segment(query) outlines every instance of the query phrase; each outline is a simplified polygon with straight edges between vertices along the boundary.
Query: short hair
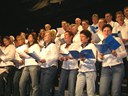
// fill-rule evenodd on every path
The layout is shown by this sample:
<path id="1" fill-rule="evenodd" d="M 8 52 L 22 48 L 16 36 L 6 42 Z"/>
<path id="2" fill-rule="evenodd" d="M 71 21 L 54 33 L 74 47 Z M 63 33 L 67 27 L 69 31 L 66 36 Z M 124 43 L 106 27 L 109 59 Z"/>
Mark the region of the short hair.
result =
<path id="1" fill-rule="evenodd" d="M 71 31 L 65 31 L 66 34 L 67 32 L 70 36 L 74 36 L 74 35 Z"/>
<path id="2" fill-rule="evenodd" d="M 108 27 L 108 29 L 109 27 L 112 32 L 112 26 L 109 24 L 105 24 L 102 28 L 102 30 L 103 32 L 104 28 Z"/>
<path id="3" fill-rule="evenodd" d="M 111 16 L 113 15 L 109 12 L 105 13 L 105 15 L 108 14 L 112 15 Z"/>
<path id="4" fill-rule="evenodd" d="M 98 20 L 103 20 L 105 24 L 106 23 L 107 23 L 106 19 L 105 18 L 101 18 Z"/>
<path id="5" fill-rule="evenodd" d="M 81 21 L 83 22 L 87 22 L 85 23 L 89 24 L 89 20 L 85 19 L 83 20 Z"/>
<path id="6" fill-rule="evenodd" d="M 126 6 L 125 5 L 124 10 L 128 9 L 128 6 Z"/>
<path id="7" fill-rule="evenodd" d="M 89 38 L 90 38 L 88 42 L 90 43 L 92 39 L 92 33 L 88 30 L 83 30 L 79 33 L 84 35 Z"/>
<path id="8" fill-rule="evenodd" d="M 95 17 L 99 18 L 99 15 L 96 13 L 95 12 L 92 16 L 92 18 Z"/>
<path id="9" fill-rule="evenodd" d="M 124 15 L 122 11 L 117 11 L 115 15 L 116 18 L 118 14 L 120 14 Z"/>
<path id="10" fill-rule="evenodd" d="M 25 44 L 25 38 L 23 36 L 19 35 L 17 35 L 16 38 L 16 40 L 19 38 L 24 41 Z"/>

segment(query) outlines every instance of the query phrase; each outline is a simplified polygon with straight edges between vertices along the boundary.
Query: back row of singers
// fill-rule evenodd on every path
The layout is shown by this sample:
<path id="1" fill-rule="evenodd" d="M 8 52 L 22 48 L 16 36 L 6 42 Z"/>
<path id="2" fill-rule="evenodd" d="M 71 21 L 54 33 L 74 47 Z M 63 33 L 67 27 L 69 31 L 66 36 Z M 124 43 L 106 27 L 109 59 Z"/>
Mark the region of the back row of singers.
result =
<path id="1" fill-rule="evenodd" d="M 120 96 L 121 92 L 121 85 L 124 75 L 124 67 L 122 58 L 126 57 L 127 55 L 124 45 L 122 41 L 119 37 L 114 37 L 115 39 L 121 45 L 115 50 L 111 50 L 111 52 L 107 54 L 100 53 L 98 49 L 96 48 L 95 44 L 91 43 L 92 35 L 90 31 L 86 30 L 82 30 L 80 33 L 80 37 L 81 43 L 80 45 L 72 42 L 73 38 L 73 33 L 69 31 L 64 32 L 64 36 L 65 44 L 61 45 L 59 50 L 58 48 L 54 42 L 55 36 L 55 34 L 51 31 L 46 32 L 44 36 L 44 47 L 40 48 L 37 42 L 36 38 L 34 34 L 29 34 L 28 37 L 28 45 L 24 44 L 25 40 L 21 36 L 17 36 L 18 45 L 19 46 L 15 49 L 14 45 L 10 44 L 10 41 L 8 37 L 4 37 L 3 41 L 5 46 L 1 48 L 3 54 L 0 55 L 0 67 L 8 70 L 4 71 L 4 75 L 0 73 L 0 78 L 4 78 L 5 74 L 7 75 L 4 80 L 6 79 L 8 85 L 6 90 L 5 88 L 5 94 L 9 94 L 6 96 L 10 96 L 11 93 L 8 89 L 12 87 L 13 86 L 9 86 L 13 79 L 14 84 L 16 82 L 14 85 L 13 94 L 17 94 L 21 93 L 20 94 L 15 96 L 25 96 L 26 92 L 26 87 L 28 79 L 30 78 L 32 90 L 31 93 L 32 96 L 51 96 L 51 89 L 54 85 L 54 81 L 57 73 L 57 69 L 58 59 L 62 61 L 63 61 L 62 68 L 60 76 L 59 85 L 59 91 L 58 95 L 60 96 L 64 96 L 64 92 L 66 85 L 68 79 L 68 89 L 69 93 L 67 93 L 71 96 L 82 96 L 83 90 L 86 82 L 87 88 L 87 95 L 90 96 L 94 96 L 95 92 L 96 69 L 95 65 L 96 63 L 96 59 L 97 59 L 102 62 L 102 67 L 100 83 L 100 96 L 108 96 L 108 91 L 111 84 L 112 84 L 112 93 L 111 91 L 112 96 Z M 70 54 L 69 54 L 71 50 L 76 50 L 80 52 L 87 49 L 91 49 L 93 53 L 95 58 L 86 58 L 82 56 L 76 59 Z M 112 29 L 111 25 L 107 24 L 105 24 L 102 29 L 104 38 L 102 39 L 106 39 L 112 33 Z M 34 59 L 33 57 L 29 56 L 29 53 L 35 53 L 39 56 L 40 60 Z M 18 60 L 19 64 L 14 66 L 12 59 L 14 59 Z M 19 69 L 16 70 L 14 76 L 13 75 L 14 70 L 13 70 L 15 66 L 18 66 Z M 102 40 L 98 43 L 103 43 Z M 1 84 L 0 86 L 5 86 Z M 5 87 L 0 87 L 0 88 L 4 88 Z M 79 65 L 78 61 L 80 61 Z M 10 92 L 10 94 L 6 92 Z"/>

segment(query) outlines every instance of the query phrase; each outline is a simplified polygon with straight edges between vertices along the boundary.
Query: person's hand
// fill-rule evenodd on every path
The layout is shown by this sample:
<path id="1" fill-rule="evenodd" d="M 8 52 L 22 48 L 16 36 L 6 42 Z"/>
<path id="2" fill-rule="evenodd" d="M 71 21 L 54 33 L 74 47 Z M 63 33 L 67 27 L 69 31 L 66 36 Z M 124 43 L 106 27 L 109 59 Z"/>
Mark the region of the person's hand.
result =
<path id="1" fill-rule="evenodd" d="M 117 52 L 114 50 L 112 50 L 112 55 L 116 57 L 117 57 Z"/>
<path id="2" fill-rule="evenodd" d="M 103 56 L 105 56 L 101 53 L 98 53 L 98 57 L 102 60 L 103 60 Z"/>
<path id="3" fill-rule="evenodd" d="M 23 51 L 26 53 L 28 53 L 30 51 L 27 49 Z"/>
<path id="4" fill-rule="evenodd" d="M 84 60 L 87 58 L 83 57 L 79 59 L 82 61 L 86 61 Z"/>
<path id="5" fill-rule="evenodd" d="M 47 61 L 45 59 L 41 59 L 40 61 L 41 63 L 45 63 Z"/>
<path id="6" fill-rule="evenodd" d="M 23 64 L 23 60 L 18 60 L 18 62 L 22 65 Z"/>
<path id="7" fill-rule="evenodd" d="M 68 59 L 68 57 L 64 56 L 65 57 L 61 57 L 60 60 L 63 61 L 67 61 Z"/>

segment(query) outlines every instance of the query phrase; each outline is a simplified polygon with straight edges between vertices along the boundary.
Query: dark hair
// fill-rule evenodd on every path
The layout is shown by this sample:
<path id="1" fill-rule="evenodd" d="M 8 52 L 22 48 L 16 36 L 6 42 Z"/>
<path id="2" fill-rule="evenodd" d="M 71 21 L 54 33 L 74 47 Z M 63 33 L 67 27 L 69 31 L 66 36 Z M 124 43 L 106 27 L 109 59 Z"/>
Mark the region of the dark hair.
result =
<path id="1" fill-rule="evenodd" d="M 72 35 L 72 39 L 71 42 L 73 42 L 73 39 L 74 35 L 71 31 L 67 31 L 64 33 L 68 33 L 71 37 Z"/>
<path id="2" fill-rule="evenodd" d="M 112 26 L 109 24 L 105 24 L 102 28 L 102 30 L 103 32 L 104 28 L 108 27 L 108 29 L 109 27 L 112 32 Z"/>
<path id="3" fill-rule="evenodd" d="M 3 40 L 5 39 L 9 41 L 9 44 L 13 44 L 12 43 L 9 36 L 5 36 L 4 35 Z M 4 43 L 3 44 L 4 46 Z"/>
<path id="4" fill-rule="evenodd" d="M 37 43 L 37 35 L 32 33 L 31 33 L 27 36 L 32 35 L 34 42 L 33 40 L 33 44 L 30 45 L 28 41 L 28 45 L 29 47 L 36 43 Z"/>
<path id="5" fill-rule="evenodd" d="M 128 9 L 128 6 L 126 6 L 125 5 L 124 10 Z"/>
<path id="6" fill-rule="evenodd" d="M 117 15 L 120 14 L 124 15 L 122 11 L 117 11 L 115 15 L 116 19 L 117 17 Z"/>
<path id="7" fill-rule="evenodd" d="M 70 36 L 74 36 L 74 35 L 71 31 L 65 31 L 66 34 L 67 32 Z"/>
<path id="8" fill-rule="evenodd" d="M 85 19 L 83 20 L 81 21 L 83 22 L 87 22 L 85 23 L 89 24 L 89 20 Z"/>
<path id="9" fill-rule="evenodd" d="M 90 43 L 92 39 L 92 33 L 88 30 L 83 30 L 79 33 L 82 34 L 89 38 L 88 43 Z"/>

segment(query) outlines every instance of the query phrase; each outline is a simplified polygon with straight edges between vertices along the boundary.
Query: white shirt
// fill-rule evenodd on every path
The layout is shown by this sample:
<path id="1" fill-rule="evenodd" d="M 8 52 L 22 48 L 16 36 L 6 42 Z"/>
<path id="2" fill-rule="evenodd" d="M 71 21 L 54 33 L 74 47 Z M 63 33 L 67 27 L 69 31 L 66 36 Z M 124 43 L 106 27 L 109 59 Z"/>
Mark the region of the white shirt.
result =
<path id="1" fill-rule="evenodd" d="M 97 33 L 95 33 L 99 36 L 100 40 L 103 40 L 104 38 L 102 31 L 103 30 L 98 29 Z"/>
<path id="2" fill-rule="evenodd" d="M 115 27 L 119 24 L 116 22 L 112 21 L 106 24 L 110 24 L 112 27 Z"/>
<path id="3" fill-rule="evenodd" d="M 128 18 L 125 18 L 124 20 L 127 25 L 128 25 Z"/>
<path id="4" fill-rule="evenodd" d="M 102 61 L 102 67 L 104 67 L 111 66 L 109 67 L 113 66 L 123 63 L 122 57 L 123 58 L 127 56 L 127 55 L 124 45 L 122 41 L 119 37 L 114 38 L 122 45 L 117 49 L 115 50 L 117 54 L 117 57 L 111 54 L 107 54 L 103 56 L 103 60 L 98 59 L 101 61 Z M 102 44 L 102 40 L 101 42 L 98 44 Z"/>
<path id="5" fill-rule="evenodd" d="M 28 48 L 26 44 L 23 45 L 16 48 L 16 50 L 15 59 L 18 60 L 22 60 L 24 59 L 20 57 L 20 54 L 25 54 L 25 56 L 30 57 L 23 51 L 26 50 Z M 17 66 L 18 69 L 20 69 L 24 67 L 24 64 L 19 65 L 21 66 Z"/>
<path id="6" fill-rule="evenodd" d="M 46 48 L 44 47 L 41 49 L 40 56 L 41 59 L 45 59 L 47 61 L 45 63 L 41 64 L 42 69 L 43 68 L 47 68 L 53 66 L 57 66 L 58 56 L 59 58 L 59 53 L 57 47 L 54 43 L 50 43 Z"/>
<path id="7" fill-rule="evenodd" d="M 82 25 L 79 25 L 78 28 L 78 33 L 79 33 L 83 30 Z"/>
<path id="8" fill-rule="evenodd" d="M 121 37 L 124 39 L 128 39 L 128 24 L 127 26 L 125 22 L 121 27 L 118 23 L 118 26 L 114 27 L 112 33 L 115 33 L 119 31 L 121 32 Z"/>
<path id="9" fill-rule="evenodd" d="M 67 61 L 63 61 L 62 68 L 65 69 L 69 70 L 72 69 L 78 69 L 78 60 L 74 59 L 68 59 Z M 70 57 L 71 55 L 69 53 L 70 50 L 78 50 L 79 45 L 75 43 L 72 43 L 68 48 L 64 48 L 66 47 L 66 44 L 61 45 L 60 49 L 60 53 L 67 54 L 69 54 Z M 60 55 L 60 59 L 62 56 L 64 55 Z"/>
<path id="10" fill-rule="evenodd" d="M 0 63 L 1 68 L 2 67 L 7 66 L 15 66 L 13 62 L 10 61 L 14 58 L 15 58 L 15 56 L 16 50 L 14 45 L 12 44 L 8 45 L 7 47 L 3 48 L 0 49 L 2 50 L 4 54 L 0 56 L 0 57 L 2 60 Z"/>
<path id="11" fill-rule="evenodd" d="M 39 65 L 34 58 L 33 58 L 29 56 L 30 57 L 26 57 L 25 60 L 25 66 L 38 65 Z M 28 52 L 31 53 L 35 52 L 37 55 L 40 53 L 40 48 L 38 44 L 34 44 L 28 48 Z"/>
<path id="12" fill-rule="evenodd" d="M 77 32 L 74 36 L 73 39 L 73 43 L 76 43 L 81 44 L 80 35 L 81 34 Z"/>
<path id="13" fill-rule="evenodd" d="M 89 58 L 90 59 L 85 59 L 85 61 L 82 61 L 80 60 L 79 70 L 77 71 L 81 72 L 85 72 L 96 71 L 95 62 L 96 64 L 96 58 L 95 59 Z M 82 48 L 81 45 L 79 50 L 81 51 L 85 49 L 92 49 L 94 56 L 96 57 L 96 50 L 97 50 L 94 44 L 93 43 L 89 43 L 85 48 Z"/>

